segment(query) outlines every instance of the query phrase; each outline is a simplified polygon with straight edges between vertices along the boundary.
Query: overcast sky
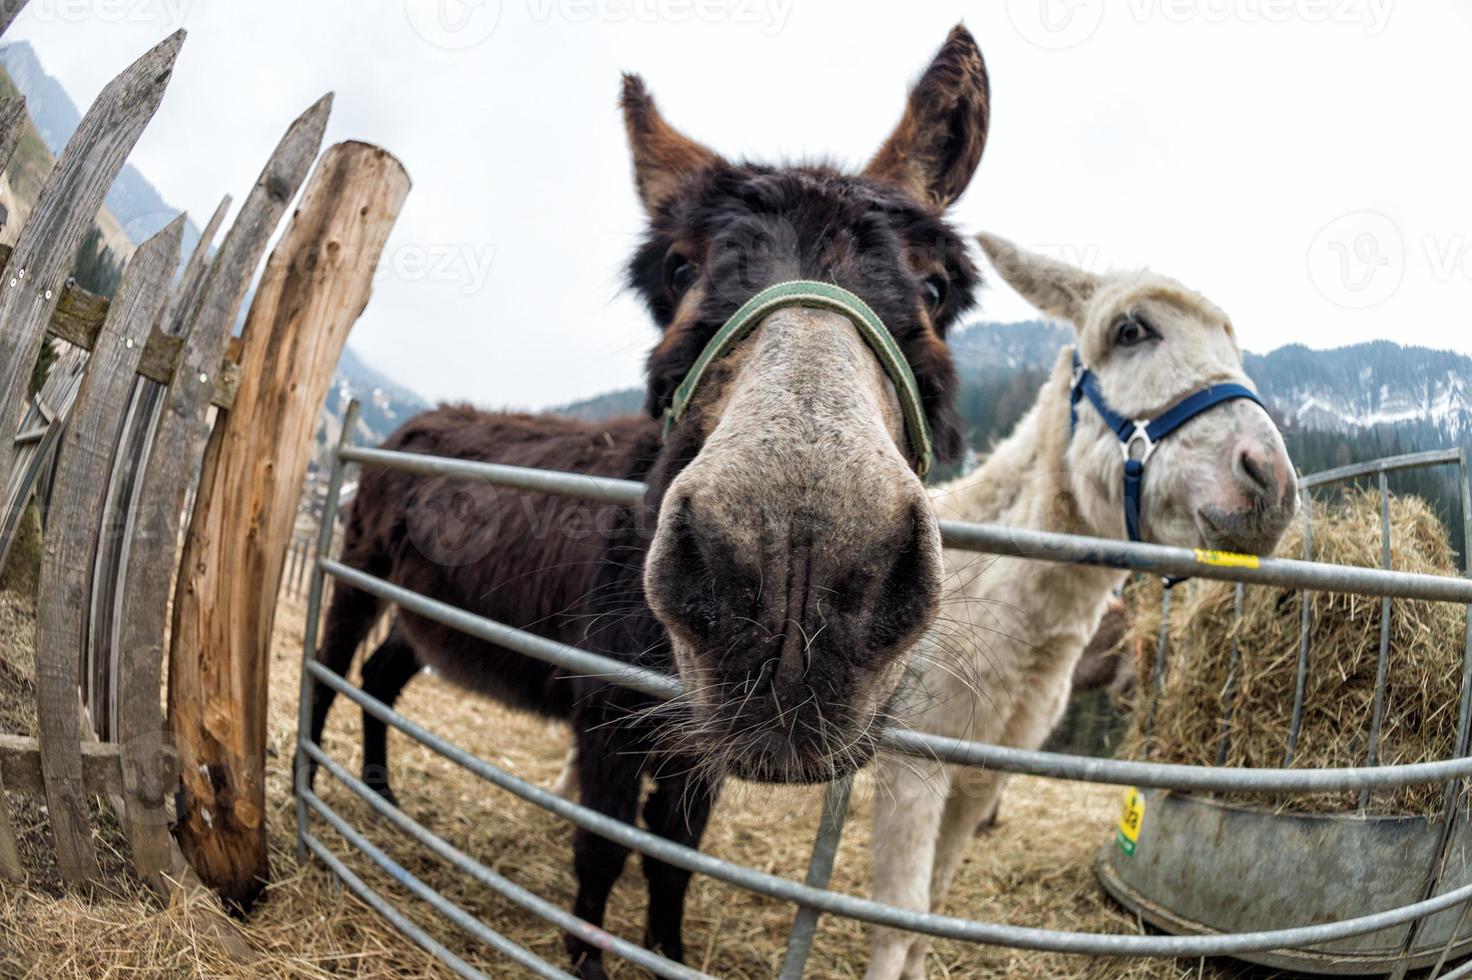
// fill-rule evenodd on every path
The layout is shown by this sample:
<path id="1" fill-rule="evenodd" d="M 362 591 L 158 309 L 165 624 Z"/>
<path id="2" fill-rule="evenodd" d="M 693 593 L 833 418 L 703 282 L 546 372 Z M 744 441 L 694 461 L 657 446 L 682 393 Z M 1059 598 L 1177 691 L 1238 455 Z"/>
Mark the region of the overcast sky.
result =
<path id="1" fill-rule="evenodd" d="M 404 161 L 414 184 L 353 346 L 371 363 L 429 398 L 465 398 L 486 406 L 540 407 L 635 383 L 654 328 L 621 285 L 621 266 L 641 229 L 616 102 L 620 70 L 641 72 L 670 120 L 725 155 L 767 160 L 821 156 L 859 167 L 898 119 L 906 90 L 956 21 L 964 19 L 983 47 L 992 78 L 994 118 L 979 174 L 952 213 L 963 230 L 990 230 L 1093 267 L 1149 265 L 1202 291 L 1230 313 L 1247 348 L 1264 351 L 1293 341 L 1324 348 L 1378 337 L 1472 352 L 1472 125 L 1472 5 L 1458 0 L 1004 0 L 916 3 L 785 0 L 32 0 L 5 38 L 27 39 L 83 110 L 107 79 L 178 25 L 190 30 L 163 106 L 131 158 L 167 199 L 203 223 L 224 191 L 241 200 L 287 123 L 326 90 L 337 92 L 327 142 L 353 138 L 380 143 Z M 1029 317 L 1031 309 L 994 278 L 977 315 L 1002 321 Z"/>

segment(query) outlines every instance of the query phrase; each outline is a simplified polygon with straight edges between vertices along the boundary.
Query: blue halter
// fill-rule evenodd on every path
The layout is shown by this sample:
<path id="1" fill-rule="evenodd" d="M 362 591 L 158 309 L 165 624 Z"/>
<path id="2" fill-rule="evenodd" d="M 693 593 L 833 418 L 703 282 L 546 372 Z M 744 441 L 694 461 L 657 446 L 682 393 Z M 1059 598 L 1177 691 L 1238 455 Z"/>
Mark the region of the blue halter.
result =
<path id="1" fill-rule="evenodd" d="M 1158 443 L 1195 417 L 1227 401 L 1245 399 L 1266 408 L 1257 393 L 1240 384 L 1213 385 L 1196 392 L 1153 419 L 1130 419 L 1113 410 L 1104 398 L 1095 375 L 1083 366 L 1076 348 L 1073 354 L 1073 380 L 1070 403 L 1071 425 L 1076 430 L 1078 403 L 1086 397 L 1120 442 L 1124 458 L 1124 504 L 1127 533 L 1131 541 L 1140 542 L 1140 524 L 1143 482 L 1146 464 Z M 1138 459 L 1132 455 L 1136 442 L 1143 447 Z"/>

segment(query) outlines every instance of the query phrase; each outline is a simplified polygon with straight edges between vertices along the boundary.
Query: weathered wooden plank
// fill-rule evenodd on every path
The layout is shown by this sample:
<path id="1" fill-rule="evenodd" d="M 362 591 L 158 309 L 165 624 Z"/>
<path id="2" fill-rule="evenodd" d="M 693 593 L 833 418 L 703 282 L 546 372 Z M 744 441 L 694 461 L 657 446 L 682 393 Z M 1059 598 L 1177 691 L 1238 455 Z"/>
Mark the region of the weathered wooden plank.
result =
<path id="1" fill-rule="evenodd" d="M 17 14 L 26 6 L 27 0 L 0 0 L 0 34 L 7 30 Z"/>
<path id="2" fill-rule="evenodd" d="M 188 867 L 175 841 L 165 830 L 163 835 L 169 863 L 165 873 L 145 879 L 166 902 L 184 907 L 191 928 L 209 933 L 233 962 L 247 967 L 260 959 L 231 918 L 210 912 L 219 908 L 216 898 Z M 157 763 L 163 767 L 160 772 L 167 785 L 177 785 L 177 759 L 166 749 L 158 753 Z M 120 819 L 126 808 L 122 794 L 114 792 L 105 794 Z M 83 742 L 95 744 L 99 741 L 84 710 Z M 125 785 L 127 780 L 126 746 L 123 746 L 120 759 Z M 167 811 L 160 811 L 158 817 L 167 818 Z M 197 917 L 193 913 L 197 910 L 205 913 Z"/>
<path id="3" fill-rule="evenodd" d="M 202 232 L 194 251 L 190 256 L 176 288 L 170 298 L 160 322 L 162 332 L 171 336 L 183 336 L 185 325 L 185 318 L 196 301 L 210 262 L 209 248 L 232 202 L 232 195 L 224 194 Z"/>
<path id="4" fill-rule="evenodd" d="M 207 434 L 206 419 L 212 380 L 208 372 L 219 363 L 238 308 L 270 236 L 302 182 L 320 146 L 332 99 L 327 95 L 292 123 L 255 185 L 210 267 L 200 296 L 190 314 L 181 367 L 167 390 L 138 499 L 138 533 L 134 536 L 125 571 L 121 619 L 124 650 L 138 649 L 140 668 L 122 676 L 119 697 L 124 702 L 146 699 L 156 705 L 164 646 L 171 576 L 159 571 L 174 567 L 180 515 L 194 465 Z M 124 741 L 157 728 L 139 717 L 119 733 Z M 249 883 L 227 895 L 246 905 L 260 885 Z M 201 872 L 201 877 L 217 888 L 219 884 Z M 185 848 L 185 855 L 193 865 L 195 857 Z M 181 766 L 199 764 L 181 758 Z"/>
<path id="5" fill-rule="evenodd" d="M 48 333 L 84 349 L 89 348 L 105 316 L 108 301 L 105 297 L 91 293 L 69 280 L 63 288 L 59 302 L 47 326 Z M 8 269 L 11 250 L 9 246 L 0 245 L 0 270 Z"/>
<path id="6" fill-rule="evenodd" d="M 329 147 L 315 171 L 291 222 L 269 261 L 245 325 L 241 381 L 235 403 L 212 437 L 181 562 L 171 637 L 168 713 L 184 764 L 176 833 L 196 872 L 234 898 L 245 893 L 267 874 L 264 779 L 268 669 L 275 605 L 320 410 L 348 333 L 370 297 L 374 268 L 411 185 L 402 164 L 383 149 L 358 141 Z"/>
<path id="7" fill-rule="evenodd" d="M 48 809 L 60 872 L 70 882 L 94 876 L 97 870 L 82 774 L 78 688 L 86 587 L 93 556 L 95 519 L 102 507 L 107 476 L 144 339 L 166 301 L 170 280 L 177 265 L 183 224 L 182 215 L 138 248 L 128 263 L 98 338 L 61 444 L 56 487 L 46 531 L 38 596 L 36 660 L 37 707 Z"/>
<path id="8" fill-rule="evenodd" d="M 163 393 L 163 386 L 143 377 L 134 380 L 124 415 L 125 420 L 109 475 L 104 505 L 97 521 L 97 544 L 90 583 L 83 676 L 86 699 L 102 739 L 116 739 L 115 684 L 123 665 L 117 636 L 118 608 L 126 553 L 134 527 L 137 483 L 152 435 Z M 176 335 L 184 328 L 183 311 L 192 307 L 209 264 L 209 250 L 231 200 L 227 193 L 215 209 L 158 318 L 157 326 L 165 334 Z M 135 764 L 147 765 L 142 753 Z"/>
<path id="9" fill-rule="evenodd" d="M 40 794 L 45 792 L 45 783 L 38 739 L 25 736 L 0 733 L 0 776 L 7 791 Z M 79 743 L 81 748 L 83 780 L 88 795 L 97 795 L 121 792 L 122 780 L 118 746 L 110 743 Z"/>
<path id="10" fill-rule="evenodd" d="M 185 33 L 181 29 L 149 51 L 102 90 L 73 134 L 48 177 L 14 247 L 8 268 L 0 281 L 0 420 L 5 430 L 17 419 L 31 371 L 72 262 L 107 192 L 133 146 L 161 102 Z M 14 449 L 9 438 L 0 439 L 0 477 L 11 473 Z"/>
<path id="11" fill-rule="evenodd" d="M 26 101 L 22 95 L 0 100 L 0 172 L 6 167 L 23 133 L 27 118 L 26 109 Z"/>
<path id="12" fill-rule="evenodd" d="M 133 423 L 122 451 L 129 452 L 128 465 L 114 472 L 115 485 L 109 503 L 117 517 L 104 523 L 99 539 L 98 565 L 94 567 L 93 623 L 96 654 L 111 671 L 111 682 L 123 689 L 115 718 L 109 718 L 109 730 L 121 740 L 126 789 L 124 802 L 135 868 L 140 877 L 163 895 L 169 895 L 185 863 L 167 827 L 171 819 L 167 806 L 178 776 L 159 760 L 175 761 L 160 712 L 158 682 L 162 668 L 158 650 L 123 645 L 121 603 L 125 587 L 128 556 L 138 519 L 139 482 L 165 389 L 140 381 L 130 407 Z M 209 249 L 232 200 L 226 194 L 212 214 L 159 322 L 165 334 L 179 337 L 187 327 L 185 317 L 198 298 L 210 262 Z M 154 688 L 149 694 L 128 693 L 125 678 L 134 674 L 153 678 Z"/>

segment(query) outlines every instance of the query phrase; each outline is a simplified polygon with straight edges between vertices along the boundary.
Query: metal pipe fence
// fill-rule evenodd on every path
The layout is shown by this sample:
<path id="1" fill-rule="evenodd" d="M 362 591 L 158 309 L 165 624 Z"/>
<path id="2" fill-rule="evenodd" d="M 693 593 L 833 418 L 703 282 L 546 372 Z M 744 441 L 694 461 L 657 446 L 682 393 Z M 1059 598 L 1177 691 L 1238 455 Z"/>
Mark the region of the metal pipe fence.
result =
<path id="1" fill-rule="evenodd" d="M 1392 570 L 1392 532 L 1390 474 L 1452 465 L 1457 471 L 1458 514 L 1445 515 L 1449 525 L 1457 516 L 1461 517 L 1464 581 L 1472 580 L 1472 481 L 1466 451 L 1454 449 L 1413 453 L 1344 466 L 1303 477 L 1300 484 L 1304 561 L 1313 560 L 1314 491 L 1372 478 L 1379 504 L 1380 570 Z M 1392 597 L 1388 592 L 1381 596 L 1378 647 L 1364 766 L 1375 769 L 1385 715 L 1391 649 Z M 1430 897 L 1448 873 L 1447 863 L 1455 827 L 1469 817 L 1459 794 L 1465 773 L 1449 773 L 1438 820 L 1438 841 L 1424 875 L 1423 897 Z M 1283 766 L 1291 766 L 1302 730 L 1314 623 L 1310 592 L 1302 592 L 1296 685 Z M 1472 741 L 1472 634 L 1472 605 L 1467 606 L 1454 758 L 1467 757 Z M 1227 758 L 1231 728 L 1231 693 L 1239 660 L 1238 628 L 1243 616 L 1243 587 L 1239 582 L 1229 632 L 1233 640 L 1228 682 L 1221 698 L 1222 712 L 1217 758 L 1219 766 Z M 1168 586 L 1162 594 L 1162 624 L 1156 652 L 1149 711 L 1152 715 L 1168 669 L 1171 593 Z M 1404 978 L 1427 920 L 1418 919 L 1406 934 L 1400 960 L 1391 974 L 1393 980 Z M 1451 932 L 1430 977 L 1439 976 L 1471 906 L 1464 906 L 1457 925 Z M 1373 790 L 1391 787 L 1366 783 L 1358 790 L 1358 814 L 1368 816 Z"/>
<path id="2" fill-rule="evenodd" d="M 400 867 L 305 786 L 306 762 L 315 762 L 400 832 L 516 905 L 662 977 L 703 976 L 578 919 L 478 863 L 369 789 L 309 740 L 308 709 L 313 684 L 324 684 L 359 705 L 365 712 L 492 785 L 587 830 L 660 860 L 798 906 L 780 976 L 800 978 L 820 913 L 947 938 L 1033 950 L 1102 956 L 1200 957 L 1304 947 L 1418 921 L 1447 909 L 1472 907 L 1472 884 L 1436 894 L 1434 876 L 1420 901 L 1333 922 L 1264 931 L 1182 936 L 1081 933 L 988 922 L 900 908 L 826 889 L 848 805 L 848 779 L 828 787 L 806 882 L 800 883 L 704 854 L 552 794 L 472 754 L 373 698 L 314 660 L 326 577 L 503 648 L 665 700 L 680 695 L 679 680 L 501 624 L 331 560 L 332 522 L 324 520 L 310 576 L 301 688 L 297 796 L 299 851 L 314 853 L 357 894 L 461 976 L 483 975 L 435 940 L 343 864 L 308 828 L 315 813 L 405 889 L 458 927 L 540 976 L 564 976 L 559 969 L 485 926 Z M 1297 793 L 1374 790 L 1446 781 L 1449 813 L 1455 813 L 1456 788 L 1472 771 L 1467 752 L 1469 686 L 1464 677 L 1456 758 L 1416 764 L 1376 765 L 1373 749 L 1364 766 L 1319 769 L 1263 769 L 1190 766 L 1032 751 L 895 729 L 881 736 L 887 750 L 933 761 L 1069 780 L 1191 791 Z M 946 546 L 1041 560 L 1295 588 L 1467 604 L 1472 619 L 1472 580 L 1272 558 L 1248 559 L 1209 552 L 956 522 L 941 523 Z M 354 426 L 345 423 L 327 487 L 324 514 L 335 512 L 346 465 L 356 463 L 427 475 L 464 477 L 519 490 L 556 494 L 621 506 L 636 506 L 644 500 L 641 483 L 354 447 L 347 443 Z M 1337 470 L 1304 480 L 1305 489 L 1419 465 L 1458 464 L 1462 471 L 1463 511 L 1469 515 L 1466 456 L 1458 452 L 1407 457 Z M 1471 636 L 1464 662 L 1472 670 Z"/>

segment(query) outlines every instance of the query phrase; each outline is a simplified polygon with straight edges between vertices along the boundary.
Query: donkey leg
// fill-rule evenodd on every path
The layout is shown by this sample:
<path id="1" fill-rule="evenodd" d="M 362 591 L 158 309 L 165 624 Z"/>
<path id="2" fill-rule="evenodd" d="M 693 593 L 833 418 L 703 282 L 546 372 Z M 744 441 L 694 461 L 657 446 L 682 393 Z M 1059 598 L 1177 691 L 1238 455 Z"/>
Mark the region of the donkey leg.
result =
<path id="1" fill-rule="evenodd" d="M 332 597 L 324 625 L 321 642 L 316 652 L 316 660 L 338 675 L 345 675 L 355 651 L 372 626 L 379 609 L 378 600 L 371 595 L 336 581 L 333 586 Z M 320 682 L 311 685 L 312 697 L 310 721 L 310 740 L 319 746 L 326 718 L 337 692 Z M 307 786 L 314 785 L 316 766 L 311 760 L 304 760 L 307 768 Z"/>
<path id="2" fill-rule="evenodd" d="M 364 664 L 362 670 L 362 690 L 392 708 L 406 685 L 421 669 L 412 647 L 396 626 Z M 362 719 L 363 739 L 362 780 L 388 801 L 397 805 L 397 800 L 390 786 L 387 759 L 387 725 L 364 710 Z"/>
<path id="3" fill-rule="evenodd" d="M 957 769 L 950 773 L 950 790 L 945 800 L 933 851 L 933 866 L 929 881 L 928 907 L 932 911 L 941 911 L 951 883 L 979 822 L 998 803 L 1002 774 L 983 770 Z M 925 980 L 924 960 L 929 946 L 929 937 L 913 935 L 899 976 L 905 980 Z"/>
<path id="4" fill-rule="evenodd" d="M 698 848 L 719 792 L 719 786 L 699 776 L 682 775 L 674 778 L 659 778 L 643 809 L 645 821 L 650 831 L 684 846 Z M 643 854 L 642 867 L 648 886 L 649 901 L 644 945 L 676 962 L 683 962 L 683 918 L 686 894 L 691 876 L 691 872 Z M 674 763 L 679 768 L 685 763 Z"/>
<path id="5" fill-rule="evenodd" d="M 578 744 L 580 763 L 578 771 L 580 797 L 584 805 L 627 824 L 635 823 L 642 781 L 638 759 L 624 754 L 621 746 L 603 741 L 585 741 L 580 736 Z M 573 910 L 576 916 L 600 928 L 603 924 L 608 897 L 622 873 L 630 848 L 580 828 L 574 834 L 574 868 L 578 884 Z M 606 980 L 607 975 L 602 964 L 602 950 L 569 933 L 564 940 L 566 949 L 583 980 Z"/>
<path id="6" fill-rule="evenodd" d="M 875 801 L 873 848 L 875 882 L 873 895 L 877 901 L 916 911 L 929 911 L 933 860 L 949 783 L 948 771 L 937 767 L 925 767 L 923 763 L 884 758 L 878 763 L 879 782 L 889 795 Z M 865 980 L 896 980 L 905 968 L 906 958 L 913 945 L 923 945 L 913 933 L 885 927 L 874 927 L 871 934 L 871 957 Z"/>
<path id="7" fill-rule="evenodd" d="M 995 801 L 995 780 L 991 789 L 980 785 L 974 776 L 990 777 L 996 774 L 971 771 L 947 770 L 944 790 L 937 796 L 939 819 L 933 828 L 931 852 L 916 856 L 917 862 L 923 859 L 930 868 L 929 891 L 922 907 L 934 912 L 940 911 L 966 848 L 972 840 L 977 823 Z M 930 937 L 915 933 L 905 933 L 907 944 L 897 976 L 904 980 L 924 980 L 924 957 L 930 948 Z"/>

